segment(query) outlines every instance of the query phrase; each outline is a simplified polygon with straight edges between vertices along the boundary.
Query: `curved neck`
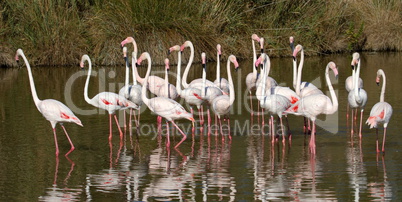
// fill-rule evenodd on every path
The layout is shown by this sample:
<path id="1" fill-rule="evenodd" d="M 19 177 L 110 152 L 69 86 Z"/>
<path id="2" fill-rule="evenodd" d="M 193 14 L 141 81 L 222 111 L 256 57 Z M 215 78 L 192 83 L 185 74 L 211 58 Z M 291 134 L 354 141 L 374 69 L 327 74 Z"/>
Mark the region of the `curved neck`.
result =
<path id="1" fill-rule="evenodd" d="M 89 56 L 85 55 L 82 58 L 81 64 L 82 62 L 83 64 L 86 60 L 88 63 L 89 68 L 87 77 L 84 89 L 84 99 L 85 99 L 87 103 L 91 103 L 91 99 L 88 96 L 88 91 L 89 81 L 91 76 L 92 68 L 92 64 L 90 59 Z"/>
<path id="2" fill-rule="evenodd" d="M 253 57 L 253 66 L 252 64 L 253 68 L 253 74 L 255 77 L 256 79 L 257 75 L 257 69 L 255 67 L 255 65 L 254 65 L 257 59 L 256 49 L 255 46 L 255 42 L 252 38 Z"/>
<path id="3" fill-rule="evenodd" d="M 29 79 L 30 83 L 31 91 L 34 102 L 37 107 L 40 101 L 39 98 L 38 98 L 35 86 L 34 81 L 32 74 L 30 65 L 27 59 L 22 51 L 22 50 L 19 49 L 17 52 L 17 54 L 21 56 L 23 59 L 27 68 L 28 72 Z"/>
<path id="4" fill-rule="evenodd" d="M 218 51 L 217 54 L 217 62 L 216 60 L 217 64 L 216 75 L 216 79 L 219 83 L 219 87 L 218 85 L 219 89 L 221 87 L 221 83 L 220 68 L 220 56 Z"/>
<path id="5" fill-rule="evenodd" d="M 206 68 L 207 67 L 203 66 L 202 79 L 202 83 L 201 94 L 201 98 L 202 98 L 204 99 L 206 95 Z"/>
<path id="6" fill-rule="evenodd" d="M 144 103 L 148 106 L 150 102 L 151 101 L 147 98 L 146 93 L 146 92 L 148 85 L 148 80 L 151 70 L 151 59 L 149 54 L 147 53 L 142 53 L 145 54 L 146 58 L 148 61 L 148 66 L 146 74 L 142 88 L 141 97 Z"/>
<path id="7" fill-rule="evenodd" d="M 187 47 L 190 47 L 190 57 L 186 67 L 184 73 L 183 72 L 182 84 L 184 88 L 188 88 L 189 84 L 187 82 L 187 77 L 191 66 L 194 58 L 194 47 L 192 43 L 188 43 L 191 44 Z"/>
<path id="8" fill-rule="evenodd" d="M 182 55 L 181 51 L 178 51 L 178 55 L 177 70 L 176 86 L 177 93 L 181 96 L 182 91 L 181 86 L 181 53 Z"/>
<path id="9" fill-rule="evenodd" d="M 229 58 L 228 57 L 227 66 L 227 71 L 229 82 L 229 95 L 230 93 L 229 97 L 229 99 L 230 97 L 229 102 L 231 106 L 234 102 L 235 98 L 235 93 L 233 80 L 231 74 L 230 68 L 230 64 L 231 62 Z"/>
<path id="10" fill-rule="evenodd" d="M 382 87 L 380 98 L 380 102 L 384 102 L 384 97 L 386 86 L 386 78 L 385 74 L 381 69 L 380 73 L 383 78 L 383 82 Z"/>
<path id="11" fill-rule="evenodd" d="M 133 85 L 137 85 L 138 84 L 137 81 L 137 74 L 139 78 L 139 76 L 137 70 L 136 63 L 137 53 L 133 52 L 132 55 L 132 73 Z"/>
<path id="12" fill-rule="evenodd" d="M 331 97 L 332 103 L 331 109 L 328 111 L 327 112 L 328 114 L 332 114 L 338 110 L 338 102 L 337 97 L 334 90 L 331 82 L 329 76 L 329 67 L 330 69 L 329 63 L 326 68 L 326 73 L 325 71 L 326 77 L 326 82 L 327 82 Z"/>
<path id="13" fill-rule="evenodd" d="M 302 49 L 301 52 L 301 57 L 300 62 L 298 68 L 297 78 L 296 85 L 296 94 L 300 96 L 301 80 L 302 72 L 304 61 L 304 49 Z M 295 62 L 296 64 L 296 61 Z"/>

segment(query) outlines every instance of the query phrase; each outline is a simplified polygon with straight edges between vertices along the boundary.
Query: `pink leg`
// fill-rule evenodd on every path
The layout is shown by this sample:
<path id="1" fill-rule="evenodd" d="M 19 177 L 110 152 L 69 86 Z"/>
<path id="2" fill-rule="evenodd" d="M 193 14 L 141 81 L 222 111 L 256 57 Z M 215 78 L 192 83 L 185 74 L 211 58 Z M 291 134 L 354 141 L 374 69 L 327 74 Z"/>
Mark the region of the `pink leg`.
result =
<path id="1" fill-rule="evenodd" d="M 129 127 L 131 130 L 132 126 L 132 116 L 133 110 L 134 109 L 130 108 L 129 115 Z"/>
<path id="2" fill-rule="evenodd" d="M 252 117 L 254 115 L 252 101 L 252 95 L 251 91 L 249 91 L 250 103 L 250 107 L 251 113 L 250 111 L 251 115 Z"/>
<path id="3" fill-rule="evenodd" d="M 202 118 L 201 126 L 202 125 L 204 124 L 204 117 L 203 110 L 203 106 L 202 104 L 200 108 L 201 112 L 200 110 L 200 115 Z"/>
<path id="4" fill-rule="evenodd" d="M 64 126 L 65 125 L 61 125 L 61 127 L 62 127 L 69 142 L 71 146 L 71 147 L 69 151 L 69 152 L 66 153 L 65 156 L 68 156 L 75 148 L 66 130 Z"/>
<path id="5" fill-rule="evenodd" d="M 349 104 L 347 104 L 347 110 L 346 117 L 348 121 L 349 115 Z"/>
<path id="6" fill-rule="evenodd" d="M 56 157 L 58 157 L 59 153 L 59 150 L 57 140 L 56 130 L 57 129 L 53 128 L 54 137 L 55 143 L 56 151 L 55 155 L 56 153 Z"/>
<path id="7" fill-rule="evenodd" d="M 210 110 L 209 108 L 207 112 L 208 120 L 208 137 L 211 133 L 211 121 Z"/>
<path id="8" fill-rule="evenodd" d="M 361 111 L 360 121 L 360 125 L 359 134 L 360 140 L 362 137 L 362 122 L 364 110 L 363 108 Z"/>
<path id="9" fill-rule="evenodd" d="M 109 114 L 109 122 L 110 128 L 109 141 L 113 140 L 112 139 L 112 114 Z"/>
<path id="10" fill-rule="evenodd" d="M 222 139 L 223 142 L 224 140 L 223 131 L 222 127 L 221 118 L 218 118 L 219 122 L 220 131 Z"/>
<path id="11" fill-rule="evenodd" d="M 377 136 L 376 141 L 376 150 L 378 154 L 380 152 L 379 147 L 378 134 L 378 128 L 376 128 L 376 138 Z"/>
<path id="12" fill-rule="evenodd" d="M 166 122 L 166 126 L 167 134 L 167 140 L 166 147 L 170 147 L 170 133 L 168 132 L 170 132 L 169 128 L 169 124 L 167 120 Z"/>
<path id="13" fill-rule="evenodd" d="M 354 119 L 356 122 L 357 118 L 357 114 L 358 108 L 355 109 L 355 114 Z"/>
<path id="14" fill-rule="evenodd" d="M 351 114 L 352 112 L 351 119 L 351 134 L 352 136 L 354 132 L 353 128 L 354 128 L 353 122 L 354 123 L 353 117 L 354 117 L 353 113 L 354 115 L 354 109 L 351 109 Z"/>
<path id="15" fill-rule="evenodd" d="M 275 137 L 276 139 L 275 134 L 274 124 L 274 120 L 273 116 L 270 116 L 270 123 L 271 121 L 270 127 L 271 129 L 272 143 L 276 142 L 275 141 Z"/>
<path id="16" fill-rule="evenodd" d="M 383 140 L 382 148 L 382 152 L 385 152 L 385 146 L 386 132 L 386 128 L 387 130 L 386 126 L 384 129 Z"/>
<path id="17" fill-rule="evenodd" d="M 174 125 L 183 136 L 182 140 L 174 147 L 177 148 L 178 148 L 181 143 L 184 142 L 184 141 L 187 137 L 181 129 L 177 126 L 173 120 L 171 121 L 173 125 Z"/>
<path id="18" fill-rule="evenodd" d="M 264 108 L 261 109 L 262 113 L 262 127 L 263 127 L 265 123 L 264 112 Z"/>
<path id="19" fill-rule="evenodd" d="M 280 117 L 280 121 L 282 133 L 282 143 L 285 144 L 285 137 L 284 130 L 283 126 L 282 117 Z"/>
<path id="20" fill-rule="evenodd" d="M 118 129 L 120 134 L 120 138 L 122 141 L 123 137 L 123 133 L 119 125 L 119 123 L 116 115 L 114 115 L 114 116 L 116 123 Z"/>
<path id="21" fill-rule="evenodd" d="M 315 121 L 313 121 L 312 124 L 312 129 L 310 141 L 310 148 L 312 153 L 315 154 L 316 152 L 316 147 L 315 140 L 316 130 Z"/>
<path id="22" fill-rule="evenodd" d="M 232 140 L 230 129 L 230 117 L 228 117 L 227 121 L 228 119 L 228 129 L 229 133 L 228 134 L 229 140 Z"/>

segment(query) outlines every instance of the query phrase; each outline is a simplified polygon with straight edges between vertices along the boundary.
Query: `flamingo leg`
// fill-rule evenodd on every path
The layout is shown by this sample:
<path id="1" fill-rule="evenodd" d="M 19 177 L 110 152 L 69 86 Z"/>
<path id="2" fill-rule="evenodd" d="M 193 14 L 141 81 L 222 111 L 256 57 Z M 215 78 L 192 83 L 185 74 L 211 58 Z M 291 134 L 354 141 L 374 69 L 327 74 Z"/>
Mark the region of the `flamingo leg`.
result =
<path id="1" fill-rule="evenodd" d="M 219 122 L 220 131 L 222 139 L 223 142 L 224 140 L 223 131 L 222 127 L 221 118 L 218 118 Z"/>
<path id="2" fill-rule="evenodd" d="M 263 127 L 265 123 L 264 112 L 264 108 L 261 109 L 262 113 L 262 127 Z"/>
<path id="3" fill-rule="evenodd" d="M 109 114 L 109 122 L 110 130 L 109 137 L 109 141 L 113 140 L 112 139 L 112 114 Z"/>
<path id="4" fill-rule="evenodd" d="M 353 126 L 354 120 L 353 121 L 354 114 L 353 116 L 354 112 L 354 109 L 351 109 L 351 114 L 352 112 L 351 119 L 351 134 L 352 136 L 354 132 L 353 128 L 354 124 Z"/>
<path id="5" fill-rule="evenodd" d="M 275 141 L 275 134 L 274 123 L 274 119 L 272 115 L 270 117 L 271 122 L 270 120 L 270 124 L 271 132 L 272 139 L 272 143 L 276 142 Z"/>
<path id="6" fill-rule="evenodd" d="M 75 148 L 66 130 L 64 126 L 65 125 L 61 125 L 62 129 L 63 129 L 68 140 L 71 146 L 70 150 L 64 155 L 67 156 L 73 151 L 74 151 Z"/>
<path id="7" fill-rule="evenodd" d="M 354 119 L 356 122 L 357 118 L 357 109 L 358 111 L 357 107 L 355 110 L 355 114 Z"/>
<path id="8" fill-rule="evenodd" d="M 204 123 L 204 117 L 203 110 L 203 106 L 202 104 L 199 110 L 199 111 L 201 118 L 201 123 L 199 124 L 203 125 Z"/>
<path id="9" fill-rule="evenodd" d="M 383 141 L 382 148 L 382 152 L 385 152 L 385 145 L 386 133 L 386 129 L 388 128 L 384 127 Z"/>
<path id="10" fill-rule="evenodd" d="M 208 120 L 208 137 L 211 133 L 211 119 L 210 110 L 209 108 L 207 112 Z"/>
<path id="11" fill-rule="evenodd" d="M 379 143 L 378 138 L 378 128 L 376 128 L 376 150 L 378 154 L 380 152 L 379 148 L 379 144 L 377 143 Z"/>
<path id="12" fill-rule="evenodd" d="M 349 115 L 349 104 L 347 104 L 347 110 L 346 117 L 348 121 Z"/>
<path id="13" fill-rule="evenodd" d="M 364 110 L 363 108 L 361 111 L 360 121 L 360 125 L 359 134 L 360 140 L 362 137 L 362 122 Z"/>
<path id="14" fill-rule="evenodd" d="M 249 91 L 250 103 L 251 116 L 255 115 L 254 114 L 252 102 L 252 93 L 253 92 Z"/>
<path id="15" fill-rule="evenodd" d="M 282 117 L 280 117 L 280 121 L 282 133 L 282 143 L 285 144 L 285 137 L 283 124 L 282 119 Z"/>
<path id="16" fill-rule="evenodd" d="M 173 120 L 171 121 L 172 123 L 178 130 L 183 136 L 182 140 L 174 147 L 177 148 L 178 148 L 181 143 L 184 142 L 187 137 L 181 129 L 177 126 Z"/>
<path id="17" fill-rule="evenodd" d="M 167 134 L 167 140 L 166 147 L 170 147 L 170 133 L 168 132 L 170 132 L 169 128 L 169 124 L 167 120 L 166 122 L 166 126 Z"/>
<path id="18" fill-rule="evenodd" d="M 129 127 L 131 130 L 132 126 L 132 114 L 133 110 L 134 109 L 130 108 L 129 115 Z"/>
<path id="19" fill-rule="evenodd" d="M 53 128 L 54 137 L 55 143 L 56 151 L 55 155 L 56 153 L 56 157 L 58 157 L 59 153 L 59 150 L 57 140 L 56 130 L 57 129 Z"/>
<path id="20" fill-rule="evenodd" d="M 228 131 L 229 131 L 228 135 L 230 142 L 232 140 L 230 128 L 230 118 L 229 116 L 227 120 L 228 122 Z"/>
<path id="21" fill-rule="evenodd" d="M 119 124 L 116 114 L 114 114 L 114 116 L 116 123 L 118 129 L 120 134 L 120 139 L 124 138 L 123 137 L 123 133 L 119 125 Z"/>
<path id="22" fill-rule="evenodd" d="M 316 131 L 315 121 L 316 120 L 312 121 L 312 131 L 310 139 L 310 148 L 312 153 L 315 154 L 316 152 L 315 136 L 316 134 L 315 135 Z"/>

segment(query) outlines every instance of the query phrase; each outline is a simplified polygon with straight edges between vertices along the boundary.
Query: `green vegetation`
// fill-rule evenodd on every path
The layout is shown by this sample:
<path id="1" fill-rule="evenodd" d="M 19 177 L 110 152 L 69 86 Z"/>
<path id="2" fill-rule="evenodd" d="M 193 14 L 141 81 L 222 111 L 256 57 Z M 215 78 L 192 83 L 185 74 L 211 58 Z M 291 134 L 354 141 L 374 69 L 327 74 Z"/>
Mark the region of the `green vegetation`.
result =
<path id="1" fill-rule="evenodd" d="M 163 1 L 157 0 L 76 0 L 72 1 L 64 0 L 19 0 L 21 1 L 5 0 L 0 3 L 0 65 L 14 66 L 13 57 L 17 48 L 23 48 L 33 65 L 77 65 L 82 54 L 89 54 L 97 65 L 114 65 L 123 63 L 121 50 L 119 43 L 128 36 L 132 36 L 136 39 L 140 52 L 147 51 L 151 53 L 154 63 L 161 64 L 169 47 L 177 44 L 181 44 L 186 40 L 191 40 L 195 45 L 196 61 L 203 50 L 214 60 L 216 44 L 221 43 L 225 55 L 234 54 L 240 58 L 250 58 L 251 34 L 255 33 L 265 38 L 267 52 L 273 56 L 284 56 L 290 54 L 288 38 L 293 35 L 297 43 L 301 43 L 309 55 L 354 51 L 401 51 L 402 45 L 402 12 L 402 2 L 398 0 L 383 1 L 379 0 L 338 0 L 334 1 L 316 0 L 302 0 L 296 1 L 274 0 L 198 0 Z"/>

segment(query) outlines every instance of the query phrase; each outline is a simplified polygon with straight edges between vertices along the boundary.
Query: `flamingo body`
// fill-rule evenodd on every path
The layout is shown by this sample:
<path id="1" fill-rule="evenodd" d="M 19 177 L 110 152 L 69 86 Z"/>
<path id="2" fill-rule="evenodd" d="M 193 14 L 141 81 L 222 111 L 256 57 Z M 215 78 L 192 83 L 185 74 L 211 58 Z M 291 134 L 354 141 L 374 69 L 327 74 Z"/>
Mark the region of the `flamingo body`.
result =
<path id="1" fill-rule="evenodd" d="M 378 126 L 378 124 L 383 124 L 385 128 L 386 128 L 392 115 L 393 110 L 391 105 L 389 103 L 385 102 L 377 102 L 372 108 L 370 113 L 370 117 L 368 118 L 366 122 L 370 127 L 370 129 L 373 128 L 377 128 Z"/>

